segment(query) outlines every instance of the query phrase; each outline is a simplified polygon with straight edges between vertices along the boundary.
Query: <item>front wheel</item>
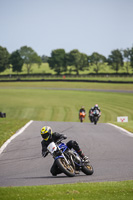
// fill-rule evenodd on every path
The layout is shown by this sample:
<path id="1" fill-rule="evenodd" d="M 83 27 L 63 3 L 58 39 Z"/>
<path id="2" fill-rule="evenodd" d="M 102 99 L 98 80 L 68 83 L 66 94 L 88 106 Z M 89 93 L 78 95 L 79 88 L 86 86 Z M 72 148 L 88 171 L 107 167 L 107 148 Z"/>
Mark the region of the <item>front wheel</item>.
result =
<path id="1" fill-rule="evenodd" d="M 82 123 L 83 122 L 83 118 L 81 116 L 80 118 L 80 122 Z"/>
<path id="2" fill-rule="evenodd" d="M 96 116 L 94 119 L 94 123 L 96 126 L 98 119 Z"/>
<path id="3" fill-rule="evenodd" d="M 57 166 L 60 168 L 63 173 L 70 177 L 74 177 L 75 176 L 75 172 L 73 168 L 69 163 L 68 165 L 63 157 L 62 158 L 58 158 L 56 161 Z"/>
<path id="4" fill-rule="evenodd" d="M 92 175 L 94 172 L 92 165 L 88 164 L 84 166 L 83 166 L 81 170 L 83 170 L 81 171 L 87 175 Z"/>

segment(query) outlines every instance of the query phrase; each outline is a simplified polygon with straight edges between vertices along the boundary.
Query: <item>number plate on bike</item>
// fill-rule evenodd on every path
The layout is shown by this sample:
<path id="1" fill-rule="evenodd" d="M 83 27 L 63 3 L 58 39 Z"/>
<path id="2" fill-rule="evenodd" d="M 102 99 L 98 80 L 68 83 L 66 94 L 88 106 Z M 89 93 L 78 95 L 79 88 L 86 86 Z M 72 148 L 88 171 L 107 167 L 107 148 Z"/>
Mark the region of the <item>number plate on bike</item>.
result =
<path id="1" fill-rule="evenodd" d="M 47 149 L 51 152 L 49 153 L 52 153 L 57 150 L 57 148 L 54 142 L 52 142 L 48 145 Z"/>

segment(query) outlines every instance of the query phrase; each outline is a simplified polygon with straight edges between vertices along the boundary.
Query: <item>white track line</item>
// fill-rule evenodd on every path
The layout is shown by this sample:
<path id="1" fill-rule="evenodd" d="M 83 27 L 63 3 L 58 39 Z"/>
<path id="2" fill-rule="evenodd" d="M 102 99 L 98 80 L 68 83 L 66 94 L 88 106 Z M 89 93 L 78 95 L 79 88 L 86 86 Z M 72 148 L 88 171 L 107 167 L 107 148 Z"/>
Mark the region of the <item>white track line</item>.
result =
<path id="1" fill-rule="evenodd" d="M 133 137 L 133 133 L 130 132 L 126 130 L 125 129 L 111 123 L 106 123 L 108 124 L 115 127 L 116 128 L 122 131 L 127 135 L 127 134 L 131 137 Z"/>
<path id="2" fill-rule="evenodd" d="M 0 154 L 1 154 L 10 142 L 24 131 L 33 121 L 32 119 L 31 121 L 30 121 L 26 124 L 25 125 L 24 127 L 23 127 L 17 132 L 12 136 L 1 146 L 0 150 Z"/>

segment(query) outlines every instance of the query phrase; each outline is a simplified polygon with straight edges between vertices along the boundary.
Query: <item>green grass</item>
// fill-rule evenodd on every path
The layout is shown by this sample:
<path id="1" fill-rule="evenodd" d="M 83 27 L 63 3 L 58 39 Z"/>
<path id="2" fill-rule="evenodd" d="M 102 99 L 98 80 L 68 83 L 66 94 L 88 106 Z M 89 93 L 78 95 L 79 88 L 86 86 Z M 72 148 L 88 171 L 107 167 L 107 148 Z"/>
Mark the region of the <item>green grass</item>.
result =
<path id="1" fill-rule="evenodd" d="M 133 112 L 131 109 L 133 106 L 133 94 L 127 93 L 114 93 L 98 92 L 76 91 L 53 90 L 35 89 L 10 89 L 2 90 L 1 88 L 1 102 L 0 109 L 7 113 L 7 119 L 25 119 L 55 121 L 74 121 L 72 122 L 78 121 L 78 111 L 81 106 L 84 105 L 87 111 L 97 102 L 101 108 L 102 112 L 102 116 L 99 122 L 115 122 L 117 117 L 118 116 L 122 116 L 129 115 L 129 121 L 133 120 Z M 86 117 L 86 123 L 88 120 Z M 10 103 L 9 101 L 10 98 Z"/>
<path id="2" fill-rule="evenodd" d="M 19 187 L 6 187 L 0 188 L 0 199 L 3 200 L 31 200 L 29 199 L 36 200 L 82 200 L 99 200 L 97 199 L 104 200 L 131 200 L 133 196 L 133 181 L 125 181 L 121 182 L 108 182 L 102 183 L 104 182 L 98 183 L 78 183 L 74 184 L 54 185 L 37 186 Z"/>
<path id="3" fill-rule="evenodd" d="M 103 83 L 96 83 L 78 82 L 48 82 L 50 81 L 43 82 L 39 81 L 41 82 L 0 82 L 0 89 L 4 89 L 9 88 L 7 89 L 14 88 L 12 89 L 31 88 L 39 89 L 52 88 L 57 88 L 68 89 L 66 88 L 73 89 L 71 88 L 77 89 L 75 88 L 84 89 L 97 89 L 114 90 L 129 90 L 133 91 L 133 84 L 125 84 Z"/>
<path id="4" fill-rule="evenodd" d="M 29 73 L 50 73 L 54 74 L 54 71 L 50 69 L 48 63 L 43 63 L 39 66 L 39 68 L 37 64 L 33 64 L 31 68 L 31 72 Z M 12 72 L 12 70 L 8 69 L 7 68 L 4 72 L 0 73 L 0 74 L 4 75 L 12 73 L 10 74 L 16 74 L 16 72 Z M 22 72 L 18 73 L 21 74 L 26 74 L 27 73 L 27 69 L 25 63 L 22 68 Z"/>
<path id="5" fill-rule="evenodd" d="M 18 130 L 26 124 L 29 120 L 23 119 L 19 120 L 21 119 L 13 119 L 6 117 L 8 118 L 0 118 L 0 147 L 5 141 L 6 143 L 7 138 L 8 140 L 9 138 L 10 137 Z"/>

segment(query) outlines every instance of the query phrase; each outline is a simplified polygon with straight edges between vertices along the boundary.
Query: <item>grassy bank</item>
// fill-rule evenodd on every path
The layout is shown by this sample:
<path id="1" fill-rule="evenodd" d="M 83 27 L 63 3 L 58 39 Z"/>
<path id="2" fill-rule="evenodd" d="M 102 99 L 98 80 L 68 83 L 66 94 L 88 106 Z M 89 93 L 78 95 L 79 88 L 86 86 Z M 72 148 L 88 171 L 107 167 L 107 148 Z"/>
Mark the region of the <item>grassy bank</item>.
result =
<path id="1" fill-rule="evenodd" d="M 71 184 L 57 185 L 47 186 L 49 185 L 42 186 L 22 187 L 12 187 L 0 188 L 0 199 L 3 200 L 30 200 L 28 199 L 37 200 L 82 200 L 99 200 L 97 199 L 104 200 L 108 200 L 106 199 L 113 200 L 131 200 L 133 196 L 133 181 L 124 181 L 122 182 L 115 182 L 95 183 L 83 183 Z"/>
<path id="2" fill-rule="evenodd" d="M 133 91 L 133 84 L 123 84 L 105 83 L 98 83 L 76 82 L 43 82 L 39 81 L 41 82 L 0 82 L 0 89 L 23 89 L 21 88 L 26 89 L 45 89 L 49 88 L 50 89 L 54 88 L 58 89 L 62 88 L 63 89 L 96 89 L 113 90 L 122 90 Z"/>

